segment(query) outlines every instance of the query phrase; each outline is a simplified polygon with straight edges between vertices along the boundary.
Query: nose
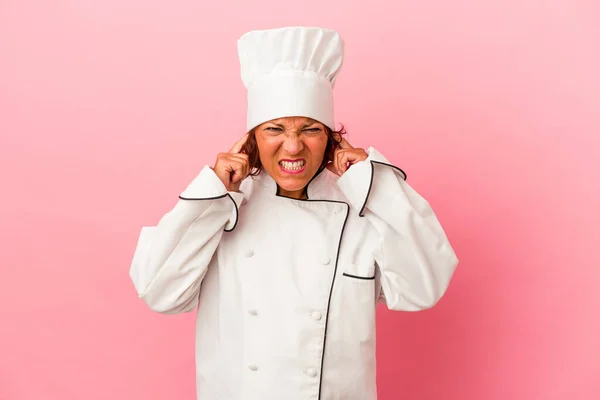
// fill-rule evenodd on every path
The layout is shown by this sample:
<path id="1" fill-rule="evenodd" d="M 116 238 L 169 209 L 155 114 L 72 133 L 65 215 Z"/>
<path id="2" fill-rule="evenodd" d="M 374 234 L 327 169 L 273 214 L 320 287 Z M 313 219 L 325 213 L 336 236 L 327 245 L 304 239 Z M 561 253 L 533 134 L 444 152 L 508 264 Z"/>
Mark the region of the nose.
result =
<path id="1" fill-rule="evenodd" d="M 291 155 L 295 155 L 302 151 L 304 147 L 304 145 L 302 141 L 299 137 L 295 135 L 290 135 L 292 136 L 287 137 L 284 142 L 282 147 L 285 152 Z"/>

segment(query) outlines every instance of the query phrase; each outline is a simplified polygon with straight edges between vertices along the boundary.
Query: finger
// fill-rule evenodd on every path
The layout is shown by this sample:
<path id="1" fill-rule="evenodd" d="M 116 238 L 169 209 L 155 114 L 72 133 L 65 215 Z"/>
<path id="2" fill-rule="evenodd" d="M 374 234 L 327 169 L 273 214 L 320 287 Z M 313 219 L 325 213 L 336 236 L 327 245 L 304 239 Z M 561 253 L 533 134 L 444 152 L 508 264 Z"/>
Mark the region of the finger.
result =
<path id="1" fill-rule="evenodd" d="M 245 154 L 236 154 L 234 155 L 233 155 L 240 164 L 241 165 L 241 169 L 239 171 L 241 176 L 241 180 L 245 179 L 250 173 L 251 171 L 251 167 L 249 161 L 249 157 Z"/>
<path id="2" fill-rule="evenodd" d="M 353 147 L 345 138 L 341 137 L 341 141 L 339 145 L 340 148 L 343 149 L 353 149 Z"/>
<path id="3" fill-rule="evenodd" d="M 245 177 L 249 174 L 250 170 L 249 158 L 248 155 L 241 153 L 233 153 L 228 155 L 228 160 L 238 162 L 241 164 L 243 170 L 242 172 L 244 177 Z"/>
<path id="4" fill-rule="evenodd" d="M 339 176 L 341 176 L 341 175 L 335 166 L 335 161 L 332 161 L 326 165 L 326 168 L 333 173 Z"/>
<path id="5" fill-rule="evenodd" d="M 224 171 L 228 173 L 231 172 L 230 164 L 234 163 L 239 164 L 245 167 L 249 166 L 249 160 L 247 155 L 240 153 L 223 153 L 218 155 L 217 161 L 215 166 L 215 170 Z"/>
<path id="6" fill-rule="evenodd" d="M 349 168 L 352 165 L 364 159 L 362 152 L 358 152 L 357 150 L 354 149 L 350 150 L 340 150 L 338 154 L 339 154 L 338 163 L 338 168 L 341 173 L 345 173 Z"/>
<path id="7" fill-rule="evenodd" d="M 233 147 L 231 148 L 229 152 L 232 153 L 239 153 L 247 140 L 249 135 L 249 133 L 246 133 L 239 141 L 235 143 Z"/>
<path id="8" fill-rule="evenodd" d="M 238 161 L 240 162 L 245 161 L 243 157 L 246 155 L 239 153 L 219 153 L 216 160 L 214 169 L 219 170 L 227 170 L 228 164 L 232 161 Z"/>
<path id="9" fill-rule="evenodd" d="M 241 153 L 231 153 L 226 155 L 224 159 L 227 160 L 236 161 L 247 164 L 249 162 L 249 158 L 248 155 Z"/>
<path id="10" fill-rule="evenodd" d="M 230 182 L 232 183 L 236 183 L 245 178 L 244 167 L 244 163 L 238 161 L 232 160 L 226 167 L 226 169 L 230 175 Z"/>
<path id="11" fill-rule="evenodd" d="M 341 176 L 345 171 L 346 173 L 347 168 L 348 156 L 348 152 L 343 150 L 339 150 L 337 154 L 336 161 L 336 167 Z"/>
<path id="12" fill-rule="evenodd" d="M 351 167 L 351 166 L 367 159 L 368 155 L 363 151 L 359 149 L 356 149 L 352 150 L 346 151 L 346 154 L 345 159 L 343 163 L 346 171 L 347 170 Z"/>

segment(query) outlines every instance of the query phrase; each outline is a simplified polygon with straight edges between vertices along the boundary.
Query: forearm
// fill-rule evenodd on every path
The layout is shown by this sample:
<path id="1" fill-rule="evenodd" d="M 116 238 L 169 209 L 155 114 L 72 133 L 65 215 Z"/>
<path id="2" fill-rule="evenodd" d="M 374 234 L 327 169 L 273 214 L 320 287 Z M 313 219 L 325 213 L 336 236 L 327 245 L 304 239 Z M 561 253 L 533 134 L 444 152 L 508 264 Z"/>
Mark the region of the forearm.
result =
<path id="1" fill-rule="evenodd" d="M 229 193 L 215 180 L 212 172 L 206 168 L 186 189 L 174 207 L 162 217 L 156 226 L 144 227 L 140 234 L 130 269 L 130 275 L 138 294 L 150 308 L 158 312 L 171 313 L 190 311 L 195 306 L 201 282 L 205 275 L 209 264 L 225 230 L 236 223 L 238 202 L 241 202 L 241 194 Z"/>

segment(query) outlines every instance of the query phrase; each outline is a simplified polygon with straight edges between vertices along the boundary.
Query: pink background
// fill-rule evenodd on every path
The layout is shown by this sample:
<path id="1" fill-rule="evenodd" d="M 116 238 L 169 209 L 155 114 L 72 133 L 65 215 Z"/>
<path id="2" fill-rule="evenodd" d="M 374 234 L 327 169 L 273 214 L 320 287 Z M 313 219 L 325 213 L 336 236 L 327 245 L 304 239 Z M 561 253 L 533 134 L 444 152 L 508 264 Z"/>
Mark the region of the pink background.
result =
<path id="1" fill-rule="evenodd" d="M 381 399 L 539 400 L 600 398 L 600 295 L 600 175 L 600 8 L 596 1 L 551 0 L 365 1 L 313 1 L 190 1 L 124 0 L 43 2 L 4 0 L 0 4 L 0 244 L 0 400 L 194 399 L 193 314 L 172 317 L 151 313 L 137 297 L 127 274 L 140 226 L 156 222 L 200 168 L 243 134 L 245 101 L 236 52 L 236 38 L 247 30 L 292 24 L 328 26 L 340 30 L 347 43 L 347 60 L 336 88 L 338 121 L 347 125 L 354 146 L 375 146 L 408 172 L 410 184 L 431 200 L 462 261 L 445 299 L 434 309 L 420 313 L 393 313 L 381 308 L 379 323 L 379 380 Z"/>

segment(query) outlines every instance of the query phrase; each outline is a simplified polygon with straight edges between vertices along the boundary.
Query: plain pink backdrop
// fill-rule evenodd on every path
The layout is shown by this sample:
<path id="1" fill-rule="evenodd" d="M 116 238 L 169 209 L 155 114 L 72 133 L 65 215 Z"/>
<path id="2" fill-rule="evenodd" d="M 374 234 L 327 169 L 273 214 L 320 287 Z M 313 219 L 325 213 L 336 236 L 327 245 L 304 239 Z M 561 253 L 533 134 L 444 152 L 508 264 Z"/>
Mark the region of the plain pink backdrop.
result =
<path id="1" fill-rule="evenodd" d="M 347 59 L 336 88 L 337 119 L 348 128 L 353 145 L 377 147 L 408 173 L 409 182 L 431 201 L 462 261 L 445 298 L 432 310 L 416 314 L 380 311 L 378 363 L 381 399 L 507 400 L 595 400 L 600 398 L 600 254 L 600 8 L 596 1 L 551 0 L 365 1 L 192 1 L 124 0 L 43 2 L 4 0 L 0 2 L 0 390 L 0 400 L 194 399 L 194 315 L 166 316 L 151 313 L 137 297 L 127 274 L 140 226 L 156 223 L 192 177 L 243 134 L 246 95 L 239 76 L 236 41 L 244 31 L 287 25 L 318 25 L 338 29 L 347 42 Z"/>

